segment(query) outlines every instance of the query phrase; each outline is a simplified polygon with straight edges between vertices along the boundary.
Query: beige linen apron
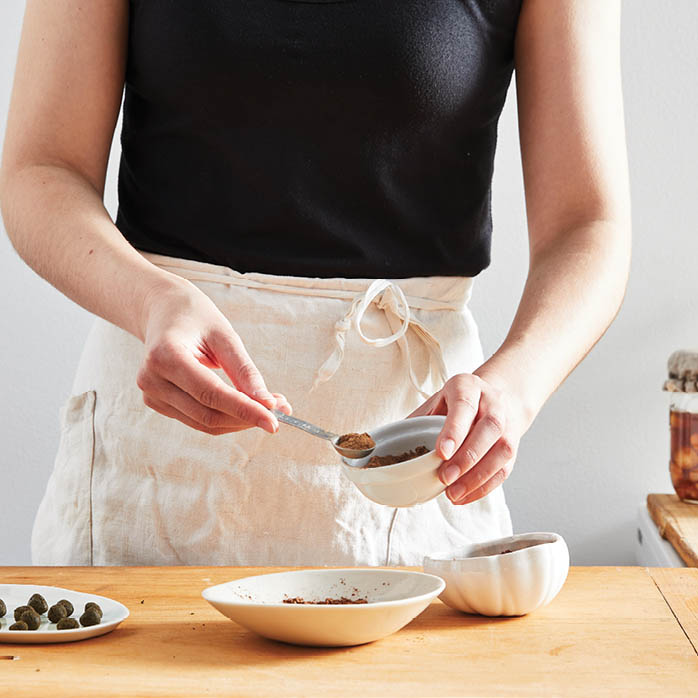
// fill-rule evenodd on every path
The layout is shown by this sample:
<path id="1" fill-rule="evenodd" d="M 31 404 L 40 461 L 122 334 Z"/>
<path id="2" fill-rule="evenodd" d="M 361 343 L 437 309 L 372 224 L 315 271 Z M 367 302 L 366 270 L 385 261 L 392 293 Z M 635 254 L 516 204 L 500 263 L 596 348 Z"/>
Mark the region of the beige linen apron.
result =
<path id="1" fill-rule="evenodd" d="M 145 350 L 135 337 L 98 318 L 89 335 L 70 397 L 61 414 L 62 433 L 56 463 L 38 512 L 32 536 L 33 563 L 49 565 L 420 565 L 425 553 L 448 550 L 465 543 L 510 535 L 511 523 L 501 487 L 475 503 L 456 507 L 444 496 L 408 509 L 394 509 L 369 502 L 344 476 L 332 447 L 284 424 L 274 436 L 257 429 L 221 436 L 207 436 L 145 407 L 135 379 Z M 323 279 L 236 272 L 216 265 L 146 254 L 152 263 L 192 281 L 212 299 L 236 329 L 271 390 L 286 394 L 297 415 L 338 433 L 366 429 L 403 418 L 443 384 L 445 376 L 473 370 L 483 361 L 477 329 L 467 306 L 473 279 L 445 277 L 413 278 L 397 280 Z"/>

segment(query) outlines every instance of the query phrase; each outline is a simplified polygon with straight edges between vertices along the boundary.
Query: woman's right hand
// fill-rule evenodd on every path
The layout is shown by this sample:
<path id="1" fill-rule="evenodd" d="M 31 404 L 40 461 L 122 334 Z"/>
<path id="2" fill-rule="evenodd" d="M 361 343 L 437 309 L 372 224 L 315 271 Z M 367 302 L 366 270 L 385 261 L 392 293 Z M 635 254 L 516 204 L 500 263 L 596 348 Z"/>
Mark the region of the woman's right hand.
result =
<path id="1" fill-rule="evenodd" d="M 193 284 L 176 276 L 152 289 L 144 303 L 141 328 L 145 349 L 145 357 L 136 381 L 143 394 L 144 403 L 156 411 L 205 433 L 216 435 L 239 431 L 257 426 L 271 433 L 278 431 L 278 420 L 269 410 L 274 407 L 290 415 L 290 405 L 283 395 L 270 393 L 239 337 L 229 322 L 211 300 Z M 212 370 L 221 368 L 232 382 L 231 386 Z"/>

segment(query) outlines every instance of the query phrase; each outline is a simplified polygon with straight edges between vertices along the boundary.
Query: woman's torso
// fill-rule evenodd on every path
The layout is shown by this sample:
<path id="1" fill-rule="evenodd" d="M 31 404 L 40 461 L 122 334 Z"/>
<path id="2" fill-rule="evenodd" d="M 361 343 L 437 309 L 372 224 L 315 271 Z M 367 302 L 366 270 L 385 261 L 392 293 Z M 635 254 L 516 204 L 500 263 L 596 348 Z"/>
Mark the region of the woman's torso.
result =
<path id="1" fill-rule="evenodd" d="M 206 0 L 132 0 L 117 224 L 131 244 L 146 251 L 225 265 L 240 271 L 327 277 L 391 278 L 438 275 L 474 276 L 490 262 L 490 190 L 497 124 L 513 68 L 513 43 L 521 0 Z"/>
<path id="2" fill-rule="evenodd" d="M 456 549 L 465 544 L 511 535 L 511 522 L 501 488 L 468 506 L 453 506 L 444 494 L 423 504 L 398 510 L 369 501 L 344 475 L 332 447 L 284 425 L 273 437 L 256 428 L 213 438 L 144 407 L 136 378 L 144 353 L 142 342 L 111 324 L 98 319 L 85 347 L 71 395 L 63 411 L 61 447 L 34 526 L 32 544 L 34 564 L 161 565 L 420 565 L 424 554 Z M 410 371 L 423 394 L 440 388 L 443 373 L 471 371 L 483 361 L 477 330 L 467 306 L 472 280 L 452 277 L 406 279 L 398 282 L 410 306 L 408 330 L 403 339 L 378 347 L 365 343 L 347 318 L 355 300 L 365 298 L 371 281 L 239 274 L 213 265 L 148 255 L 152 262 L 197 284 L 231 321 L 271 388 L 285 393 L 298 415 L 339 433 L 372 428 L 404 418 L 423 400 L 410 379 Z M 360 323 L 369 337 L 389 337 L 406 319 L 392 285 L 370 303 Z M 339 358 L 332 371 L 317 382 L 328 357 Z"/>

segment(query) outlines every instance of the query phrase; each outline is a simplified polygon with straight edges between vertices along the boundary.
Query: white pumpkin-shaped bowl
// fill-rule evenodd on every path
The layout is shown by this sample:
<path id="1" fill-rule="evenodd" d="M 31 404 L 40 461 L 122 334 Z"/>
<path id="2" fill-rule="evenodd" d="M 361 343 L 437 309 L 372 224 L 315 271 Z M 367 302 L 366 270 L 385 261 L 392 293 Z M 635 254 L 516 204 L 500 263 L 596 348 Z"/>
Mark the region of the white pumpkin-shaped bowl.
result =
<path id="1" fill-rule="evenodd" d="M 434 450 L 438 436 L 445 422 L 445 416 L 426 416 L 410 418 L 373 429 L 369 432 L 377 444 L 371 456 L 398 455 L 424 445 L 430 452 L 416 458 L 392 465 L 369 468 L 364 467 L 371 457 L 356 459 L 343 459 L 343 473 L 367 498 L 377 503 L 392 507 L 408 507 L 431 500 L 445 490 L 445 486 L 438 477 L 437 473 L 442 461 Z"/>
<path id="2" fill-rule="evenodd" d="M 564 539 L 556 533 L 526 533 L 467 546 L 454 552 L 426 556 L 423 561 L 424 571 L 444 579 L 446 586 L 439 598 L 450 607 L 469 613 L 490 616 L 519 616 L 527 614 L 549 603 L 555 598 L 565 582 L 569 568 L 569 552 Z"/>

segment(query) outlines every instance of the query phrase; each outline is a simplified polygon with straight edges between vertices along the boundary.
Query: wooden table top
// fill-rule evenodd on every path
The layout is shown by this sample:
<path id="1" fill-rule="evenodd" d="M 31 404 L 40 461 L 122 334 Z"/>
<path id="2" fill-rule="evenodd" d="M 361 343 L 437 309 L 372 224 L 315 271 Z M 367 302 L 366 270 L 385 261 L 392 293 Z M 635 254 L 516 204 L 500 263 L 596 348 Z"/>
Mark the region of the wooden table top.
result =
<path id="1" fill-rule="evenodd" d="M 698 567 L 698 505 L 682 501 L 674 494 L 648 494 L 647 503 L 648 510 L 661 535 L 669 541 L 686 564 L 690 567 Z"/>
<path id="2" fill-rule="evenodd" d="M 698 569 L 651 569 L 635 567 L 572 568 L 560 595 L 548 606 L 522 618 L 496 619 L 460 614 L 436 600 L 402 631 L 374 643 L 350 648 L 328 649 L 296 647 L 263 639 L 220 615 L 199 596 L 205 587 L 244 576 L 281 570 L 277 568 L 9 568 L 0 568 L 1 582 L 55 585 L 111 597 L 124 603 L 132 614 L 118 629 L 104 636 L 65 645 L 0 645 L 0 655 L 17 656 L 19 661 L 0 661 L 0 694 L 10 696 L 190 696 L 195 695 L 278 696 L 549 696 L 696 696 L 698 686 Z"/>

